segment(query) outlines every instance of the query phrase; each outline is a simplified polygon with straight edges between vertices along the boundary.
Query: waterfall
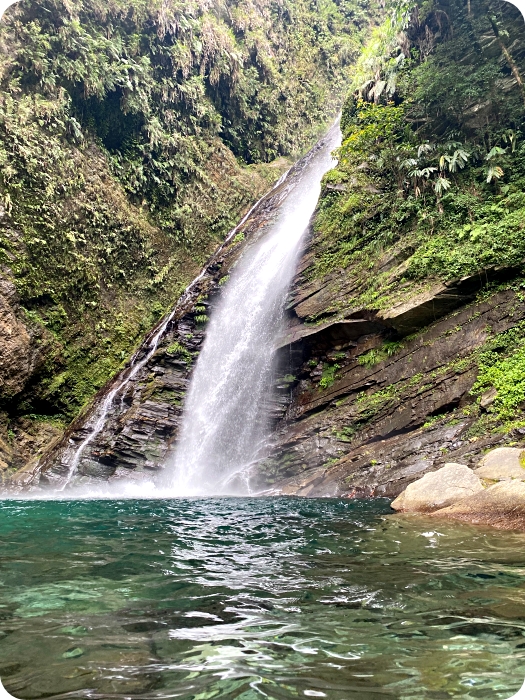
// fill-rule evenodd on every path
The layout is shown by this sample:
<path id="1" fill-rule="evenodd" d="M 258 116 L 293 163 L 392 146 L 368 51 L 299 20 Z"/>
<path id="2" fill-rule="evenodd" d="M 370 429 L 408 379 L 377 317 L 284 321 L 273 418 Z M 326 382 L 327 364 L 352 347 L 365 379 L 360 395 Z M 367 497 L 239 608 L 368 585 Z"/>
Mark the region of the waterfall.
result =
<path id="1" fill-rule="evenodd" d="M 55 497 L 158 497 L 245 492 L 249 491 L 248 484 L 234 488 L 234 479 L 246 473 L 251 464 L 263 454 L 268 428 L 266 410 L 271 393 L 274 351 L 281 328 L 284 304 L 296 265 L 302 238 L 318 200 L 322 175 L 334 164 L 329 153 L 340 143 L 340 129 L 336 125 L 310 153 L 279 179 L 274 188 L 257 202 L 230 233 L 198 276 L 188 287 L 170 313 L 151 331 L 129 362 L 95 401 L 87 417 L 75 431 L 82 436 L 78 442 L 68 433 L 54 451 L 45 456 L 30 475 L 26 485 L 38 478 L 39 468 L 53 474 L 54 488 L 47 495 Z M 202 281 L 206 281 L 234 238 L 247 224 L 250 234 L 243 253 L 222 290 L 220 304 L 212 312 L 203 348 L 196 365 L 184 409 L 177 451 L 161 478 L 136 484 L 125 479 L 109 484 L 103 480 L 96 484 L 81 485 L 79 468 L 83 460 L 90 459 L 110 420 L 114 421 L 127 409 L 121 397 L 152 359 L 171 324 L 195 304 Z M 249 224 L 252 219 L 257 222 L 255 233 Z M 43 492 L 37 489 L 34 497 L 41 497 Z"/>
<path id="2" fill-rule="evenodd" d="M 340 130 L 336 125 L 309 155 L 272 222 L 260 236 L 246 248 L 224 288 L 218 305 L 212 312 L 204 344 L 196 365 L 185 404 L 178 446 L 168 470 L 171 492 L 174 496 L 205 495 L 249 492 L 246 475 L 251 464 L 263 455 L 268 426 L 266 411 L 273 376 L 276 341 L 282 329 L 284 304 L 296 267 L 302 239 L 318 201 L 321 178 L 334 164 L 330 153 L 340 142 Z"/>
<path id="3" fill-rule="evenodd" d="M 86 426 L 89 430 L 88 434 L 70 454 L 65 456 L 65 462 L 67 466 L 67 473 L 61 484 L 57 488 L 57 492 L 62 492 L 72 485 L 76 476 L 79 465 L 87 449 L 97 438 L 106 426 L 108 417 L 113 411 L 116 398 L 122 395 L 130 382 L 135 378 L 154 355 L 168 327 L 176 315 L 178 310 L 188 302 L 199 283 L 208 273 L 208 264 L 186 289 L 176 305 L 168 315 L 154 328 L 131 358 L 128 368 L 118 376 L 112 389 L 105 393 L 95 405 Z M 270 192 L 264 195 L 253 205 L 238 224 L 230 231 L 225 240 L 213 256 L 211 263 L 217 258 L 252 214 L 274 191 L 278 189 L 287 176 L 287 172 L 281 176 Z"/>

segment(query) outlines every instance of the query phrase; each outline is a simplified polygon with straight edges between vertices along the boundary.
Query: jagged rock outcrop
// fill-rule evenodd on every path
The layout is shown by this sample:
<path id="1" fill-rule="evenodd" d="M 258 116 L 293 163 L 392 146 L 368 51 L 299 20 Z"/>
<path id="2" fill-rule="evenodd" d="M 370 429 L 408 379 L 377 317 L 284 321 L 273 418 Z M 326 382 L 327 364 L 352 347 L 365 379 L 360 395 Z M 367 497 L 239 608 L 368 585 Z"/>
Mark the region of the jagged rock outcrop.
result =
<path id="1" fill-rule="evenodd" d="M 465 305 L 468 301 L 473 300 L 479 291 L 493 282 L 499 282 L 511 279 L 518 273 L 519 269 L 510 267 L 491 267 L 459 279 L 435 284 L 428 290 L 414 296 L 378 314 L 379 318 L 395 329 L 402 336 L 411 334 L 432 323 L 455 309 Z"/>

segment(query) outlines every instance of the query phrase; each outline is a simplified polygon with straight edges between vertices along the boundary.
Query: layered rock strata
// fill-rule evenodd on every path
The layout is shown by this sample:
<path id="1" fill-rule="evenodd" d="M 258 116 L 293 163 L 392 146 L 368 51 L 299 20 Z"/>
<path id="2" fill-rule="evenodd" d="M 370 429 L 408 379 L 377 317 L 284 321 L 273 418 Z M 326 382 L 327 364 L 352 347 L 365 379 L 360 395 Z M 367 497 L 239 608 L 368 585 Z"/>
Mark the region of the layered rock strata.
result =
<path id="1" fill-rule="evenodd" d="M 519 292 L 512 289 L 507 280 L 518 273 L 513 269 L 496 269 L 445 285 L 439 283 L 425 293 L 409 295 L 406 301 L 388 310 L 356 309 L 342 318 L 333 312 L 335 299 L 349 292 L 333 274 L 324 279 L 324 285 L 308 283 L 299 271 L 290 306 L 289 361 L 288 372 L 295 377 L 287 413 L 276 429 L 272 455 L 261 467 L 275 492 L 307 496 L 395 497 L 412 481 L 448 462 L 476 463 L 487 448 L 513 441 L 522 445 L 522 428 L 509 435 L 504 432 L 474 436 L 469 432 L 479 414 L 479 399 L 471 393 L 478 371 L 476 353 L 492 338 L 517 326 L 525 317 L 525 309 Z M 364 332 L 352 338 L 329 337 L 327 330 L 360 319 Z M 324 320 L 317 325 L 307 323 L 310 313 Z M 301 352 L 292 349 L 301 343 Z M 307 252 L 303 268 L 309 264 Z M 495 290 L 494 280 L 501 282 Z"/>

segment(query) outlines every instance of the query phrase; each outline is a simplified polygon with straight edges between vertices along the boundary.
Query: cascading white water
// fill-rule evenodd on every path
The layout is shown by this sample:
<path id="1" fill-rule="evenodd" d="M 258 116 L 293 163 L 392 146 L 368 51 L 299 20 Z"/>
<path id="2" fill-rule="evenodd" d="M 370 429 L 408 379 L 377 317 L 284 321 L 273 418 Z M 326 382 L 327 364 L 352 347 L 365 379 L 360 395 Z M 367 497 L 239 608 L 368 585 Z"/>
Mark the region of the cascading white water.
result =
<path id="1" fill-rule="evenodd" d="M 340 142 L 340 128 L 334 127 L 317 149 L 313 152 L 281 206 L 276 219 L 262 237 L 246 249 L 224 289 L 221 300 L 212 314 L 203 348 L 197 362 L 185 405 L 179 442 L 172 464 L 168 468 L 171 478 L 171 491 L 174 496 L 205 495 L 239 492 L 239 481 L 233 486 L 234 477 L 242 473 L 262 452 L 267 429 L 265 406 L 271 386 L 276 342 L 281 330 L 284 303 L 295 271 L 301 242 L 317 203 L 322 175 L 333 166 L 331 152 Z"/>
<path id="2" fill-rule="evenodd" d="M 151 333 L 132 358 L 127 369 L 116 378 L 112 387 L 94 406 L 86 427 L 89 433 L 75 447 L 70 439 L 60 463 L 67 466 L 67 473 L 59 478 L 59 485 L 49 492 L 49 497 L 159 497 L 232 493 L 232 476 L 241 474 L 261 453 L 267 427 L 264 405 L 270 394 L 275 342 L 280 333 L 283 307 L 295 268 L 302 238 L 318 200 L 322 175 L 334 164 L 330 154 L 340 141 L 340 132 L 337 125 L 315 149 L 275 185 L 271 192 L 261 198 L 230 233 L 215 255 L 215 260 L 257 209 L 276 192 L 278 202 L 276 214 L 272 202 L 273 221 L 246 249 L 227 284 L 220 305 L 213 314 L 196 368 L 185 407 L 179 444 L 173 465 L 168 465 L 163 479 L 138 483 L 124 481 L 108 485 L 105 481 L 85 487 L 77 483 L 78 466 L 105 427 L 109 416 L 114 414 L 116 400 L 154 355 L 171 321 L 191 298 L 200 281 L 208 274 L 208 267 L 190 284 L 174 309 Z M 35 496 L 42 497 L 40 490 Z"/>

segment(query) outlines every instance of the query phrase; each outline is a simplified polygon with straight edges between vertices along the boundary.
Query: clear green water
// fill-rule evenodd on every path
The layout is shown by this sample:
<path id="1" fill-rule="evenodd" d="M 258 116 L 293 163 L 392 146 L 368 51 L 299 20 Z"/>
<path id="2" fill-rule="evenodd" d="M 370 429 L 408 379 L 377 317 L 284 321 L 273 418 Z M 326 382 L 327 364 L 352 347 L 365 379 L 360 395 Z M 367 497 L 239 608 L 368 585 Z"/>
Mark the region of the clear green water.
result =
<path id="1" fill-rule="evenodd" d="M 388 502 L 281 499 L 217 499 L 169 501 L 0 502 L 0 675 L 7 690 L 17 698 L 237 698 L 241 699 L 325 697 L 341 700 L 392 698 L 508 698 L 520 688 L 525 674 L 525 535 L 439 524 L 429 519 L 389 516 Z"/>

